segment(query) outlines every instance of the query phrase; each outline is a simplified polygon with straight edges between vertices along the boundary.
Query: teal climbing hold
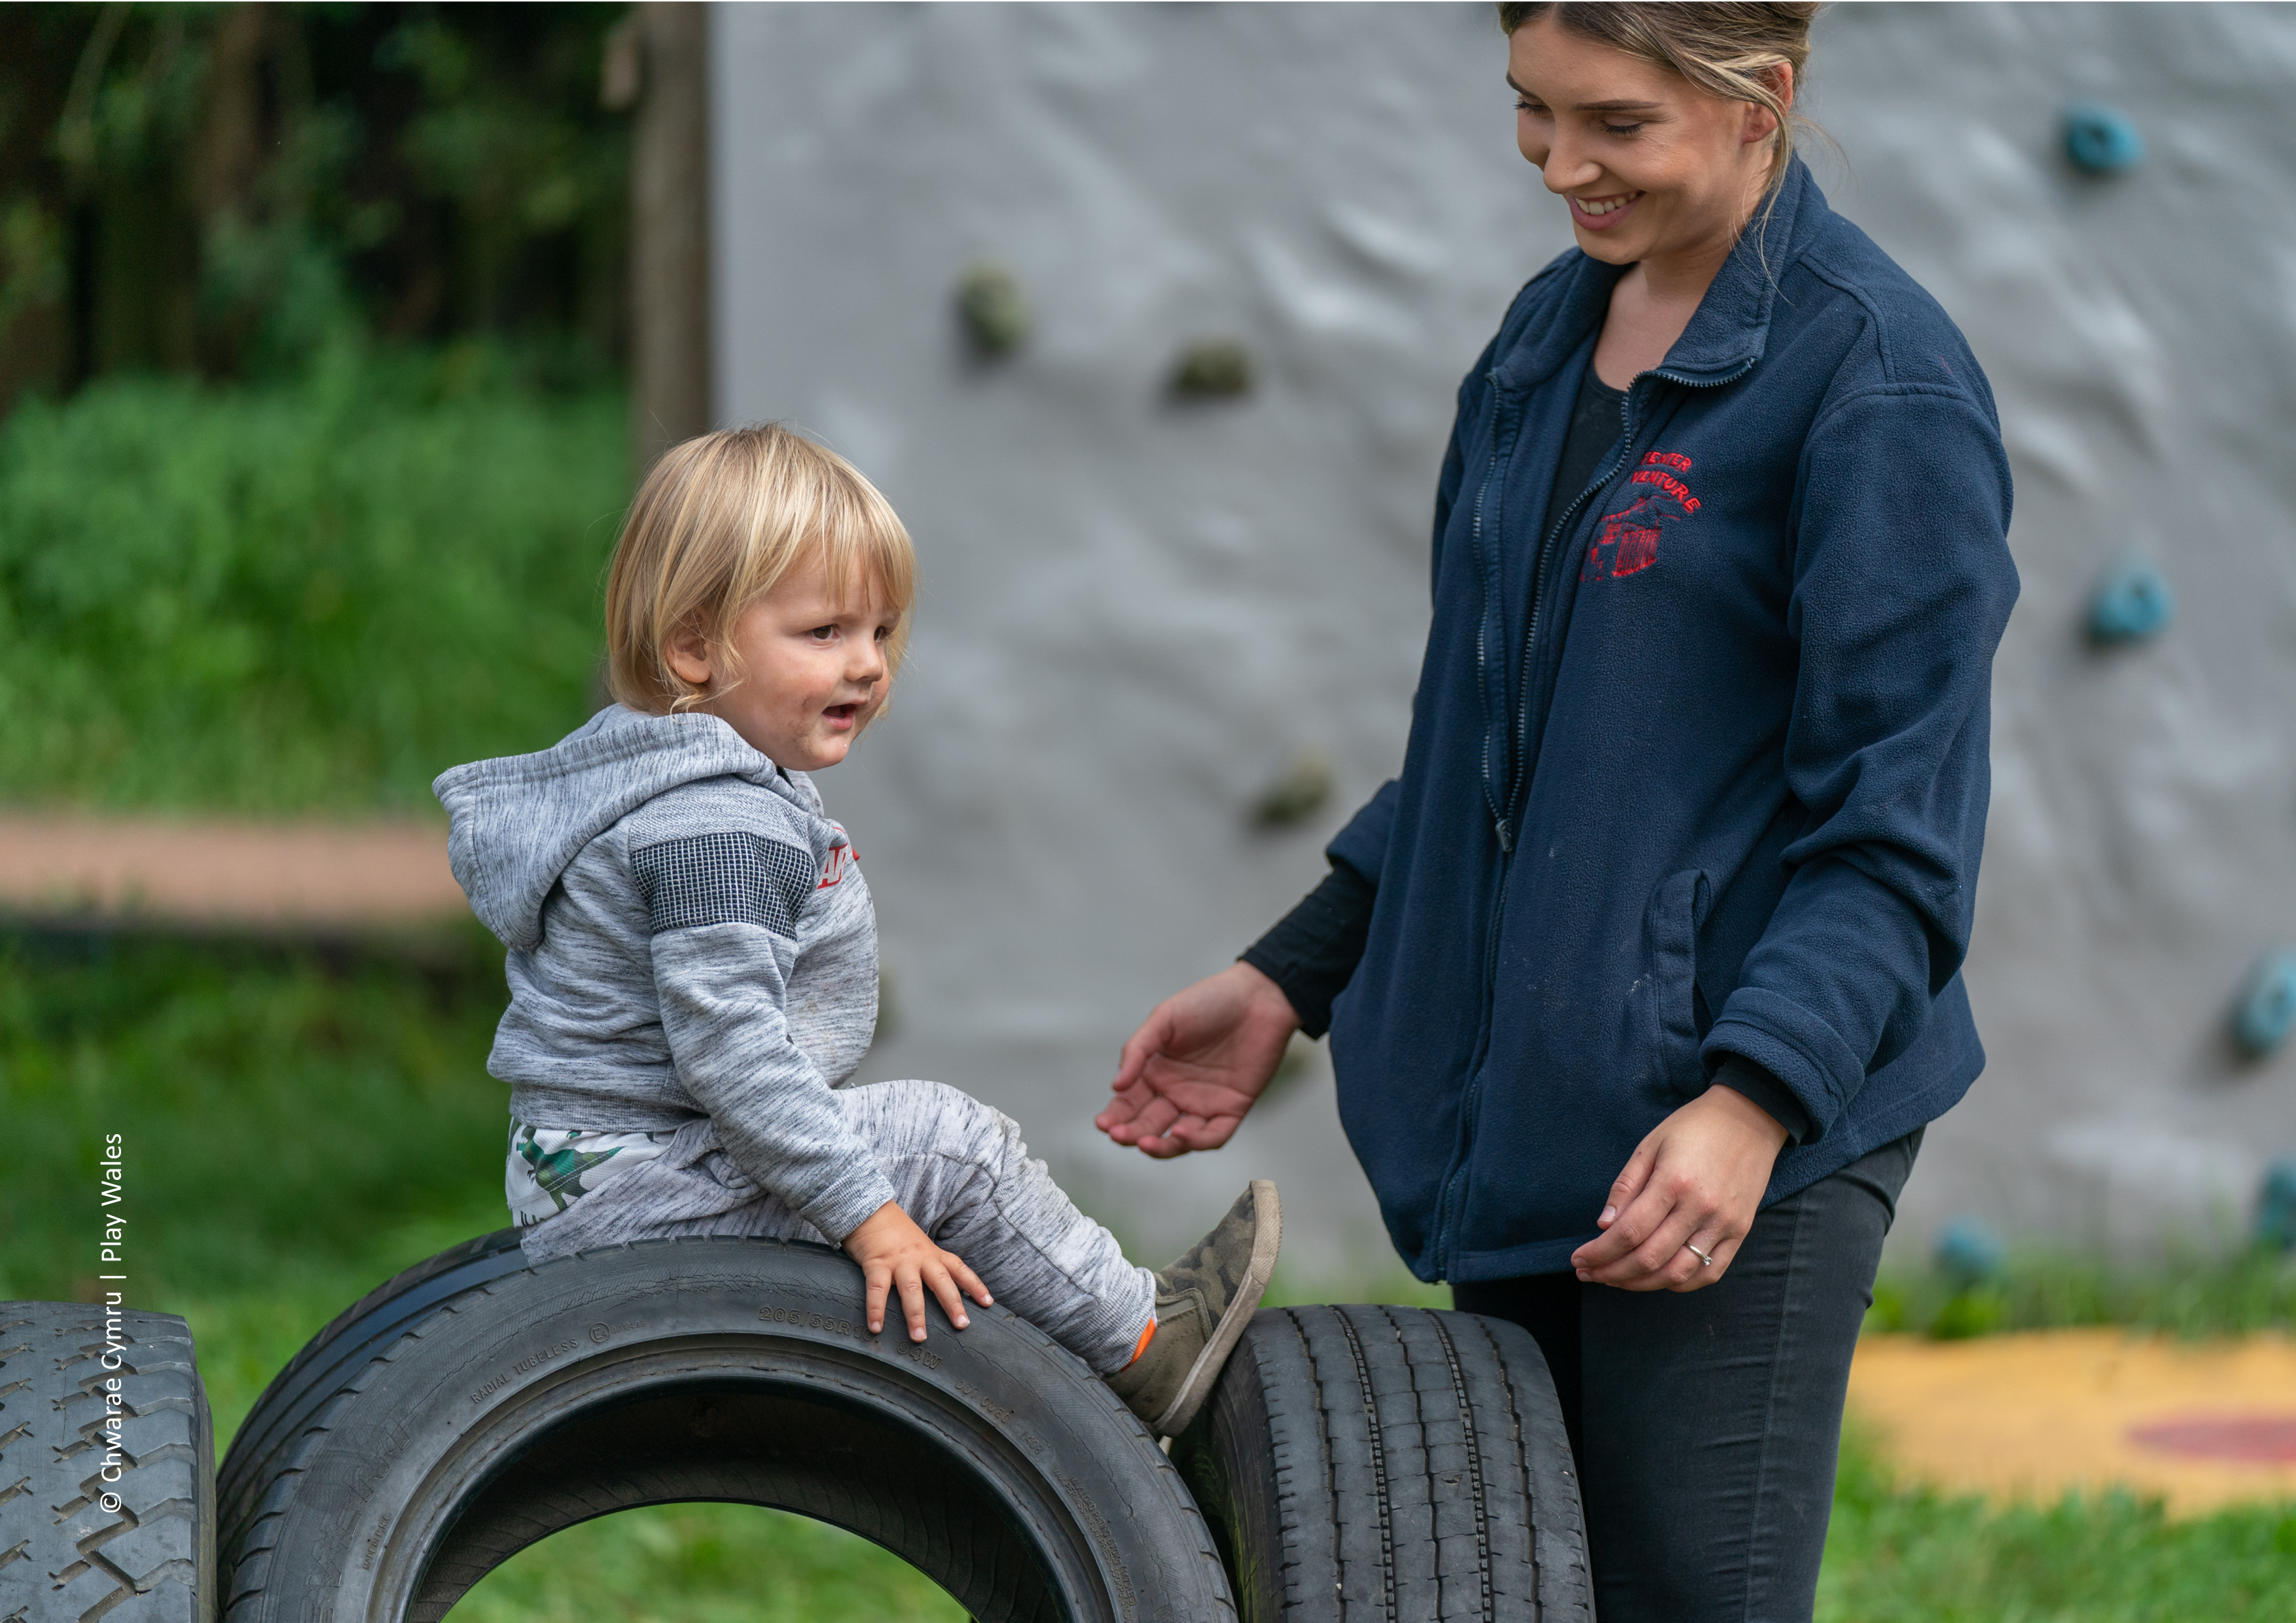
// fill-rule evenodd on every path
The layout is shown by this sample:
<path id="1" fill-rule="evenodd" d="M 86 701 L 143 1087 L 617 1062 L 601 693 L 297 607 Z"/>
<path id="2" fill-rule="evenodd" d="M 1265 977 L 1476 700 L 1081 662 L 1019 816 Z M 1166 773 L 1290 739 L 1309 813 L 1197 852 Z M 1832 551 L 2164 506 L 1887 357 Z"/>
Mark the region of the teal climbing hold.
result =
<path id="1" fill-rule="evenodd" d="M 2284 1250 L 2296 1249 L 2296 1160 L 2283 1160 L 2275 1162 L 2268 1168 L 2259 1198 L 2253 1236 L 2259 1244 Z"/>
<path id="2" fill-rule="evenodd" d="M 2065 152 L 2070 161 L 2085 173 L 2102 176 L 2122 173 L 2137 166 L 2145 159 L 2145 144 L 2142 135 L 2127 117 L 2109 106 L 2095 102 L 2080 102 L 2069 106 L 2063 114 L 2062 129 Z"/>
<path id="3" fill-rule="evenodd" d="M 2088 627 L 2092 639 L 2100 643 L 2144 641 L 2161 633 L 2174 616 L 2175 599 L 2165 578 L 2151 562 L 2132 559 L 2115 567 L 2102 580 L 2091 602 Z"/>
<path id="4" fill-rule="evenodd" d="M 1939 1234 L 1934 1249 L 1937 1266 L 1957 1288 L 1964 1290 L 1997 1277 L 2004 1265 L 2005 1247 L 1988 1225 L 1974 1217 L 1962 1217 L 1950 1220 Z"/>
<path id="5" fill-rule="evenodd" d="M 2279 1048 L 2296 1028 L 2296 951 L 2279 949 L 2267 954 L 2256 963 L 2234 1012 L 2234 1035 L 2243 1050 L 2259 1058 Z"/>

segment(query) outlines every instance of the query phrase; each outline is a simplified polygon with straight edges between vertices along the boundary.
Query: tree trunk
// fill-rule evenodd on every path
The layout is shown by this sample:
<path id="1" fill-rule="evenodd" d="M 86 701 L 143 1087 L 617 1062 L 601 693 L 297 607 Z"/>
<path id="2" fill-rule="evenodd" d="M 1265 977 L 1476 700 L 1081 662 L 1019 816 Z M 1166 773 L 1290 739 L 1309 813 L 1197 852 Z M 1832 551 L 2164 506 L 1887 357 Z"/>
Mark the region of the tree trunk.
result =
<path id="1" fill-rule="evenodd" d="M 632 455 L 640 477 L 666 447 L 711 426 L 709 223 L 708 19 L 704 4 L 652 0 L 636 7 L 641 78 L 632 152 L 631 280 L 633 304 Z"/>

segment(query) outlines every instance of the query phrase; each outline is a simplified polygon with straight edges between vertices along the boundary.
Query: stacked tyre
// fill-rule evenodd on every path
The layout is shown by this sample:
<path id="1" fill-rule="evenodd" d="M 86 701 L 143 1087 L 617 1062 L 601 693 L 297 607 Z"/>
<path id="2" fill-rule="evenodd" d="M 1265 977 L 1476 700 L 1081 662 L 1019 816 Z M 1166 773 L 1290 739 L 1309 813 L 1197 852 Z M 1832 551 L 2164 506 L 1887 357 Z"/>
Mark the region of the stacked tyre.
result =
<path id="1" fill-rule="evenodd" d="M 962 1335 L 938 1320 L 925 1346 L 866 1332 L 857 1270 L 827 1248 L 741 1241 L 676 1241 L 616 1248 L 530 1267 L 507 1230 L 453 1250 L 399 1275 L 337 1317 L 274 1381 L 238 1432 L 217 1480 L 187 1330 L 162 1315 L 126 1315 L 122 1484 L 104 1480 L 102 1420 L 112 1412 L 101 1310 L 37 1303 L 0 1308 L 0 1623 L 439 1619 L 493 1566 L 563 1528 L 625 1508 L 688 1500 L 736 1501 L 795 1511 L 868 1537 L 934 1578 L 977 1619 L 1168 1623 L 1588 1619 L 1583 1542 L 1560 1420 L 1537 1348 L 1518 1331 L 1467 1316 L 1375 1307 L 1261 1312 L 1197 1423 L 1166 1453 L 1083 1365 L 1021 1319 L 988 1308 Z"/>
<path id="2" fill-rule="evenodd" d="M 1245 1623 L 1546 1623 L 1593 1618 L 1578 1495 L 1562 1415 L 1538 1344 L 1518 1326 L 1467 1314 L 1359 1305 L 1266 1310 L 1259 1314 L 1202 1414 L 1173 1450 L 1215 1532 Z"/>
<path id="3" fill-rule="evenodd" d="M 329 1327 L 266 1391 L 230 1450 L 218 1492 L 229 1623 L 309 1618 L 435 1620 L 496 1563 L 561 1529 L 614 1511 L 688 1499 L 742 1502 L 796 1511 L 868 1537 L 935 1579 L 978 1619 L 1215 1619 L 1234 1615 L 1211 1537 L 1168 1459 L 1110 1393 L 1037 1330 L 1005 1312 L 980 1311 L 963 1335 L 941 1324 L 924 1347 L 865 1330 L 857 1269 L 825 1247 L 726 1240 L 655 1242 L 528 1266 L 507 1232 L 402 1275 Z"/>
<path id="4" fill-rule="evenodd" d="M 79 1304 L 0 1302 L 0 1619 L 18 1623 L 103 1619 L 108 1623 L 205 1623 L 215 1591 L 214 1449 L 209 1410 L 185 1321 L 171 1316 Z"/>

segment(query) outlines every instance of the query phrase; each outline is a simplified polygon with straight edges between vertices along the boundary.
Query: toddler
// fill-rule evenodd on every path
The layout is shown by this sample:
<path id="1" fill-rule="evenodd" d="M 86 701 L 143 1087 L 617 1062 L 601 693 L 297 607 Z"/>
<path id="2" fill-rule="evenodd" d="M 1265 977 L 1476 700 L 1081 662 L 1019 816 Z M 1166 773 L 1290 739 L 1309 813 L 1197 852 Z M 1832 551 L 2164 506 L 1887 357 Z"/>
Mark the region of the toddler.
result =
<path id="1" fill-rule="evenodd" d="M 606 612 L 612 705 L 549 750 L 458 766 L 434 785 L 452 820 L 450 860 L 477 914 L 506 945 L 510 1000 L 488 1067 L 512 1087 L 508 1199 L 533 1259 L 644 1238 L 708 1235 L 816 1239 L 842 1246 L 864 1269 L 868 1328 L 881 1332 L 890 1291 L 914 1340 L 924 1340 L 927 1291 L 960 1331 L 991 1291 L 1091 1366 L 1160 1437 L 1182 1430 L 1200 1406 L 1265 1290 L 1281 1234 L 1275 1188 L 1257 1179 L 1206 1238 L 1160 1275 L 1128 1263 L 1109 1232 L 1077 1210 L 1004 1115 L 948 1086 L 918 1079 L 848 1085 L 872 1037 L 878 997 L 874 914 L 849 840 L 824 812 L 808 774 L 840 762 L 885 702 L 905 643 L 915 565 L 906 531 L 882 496 L 843 459 L 782 428 L 714 432 L 670 449 L 643 484 L 627 519 L 608 580 Z"/>

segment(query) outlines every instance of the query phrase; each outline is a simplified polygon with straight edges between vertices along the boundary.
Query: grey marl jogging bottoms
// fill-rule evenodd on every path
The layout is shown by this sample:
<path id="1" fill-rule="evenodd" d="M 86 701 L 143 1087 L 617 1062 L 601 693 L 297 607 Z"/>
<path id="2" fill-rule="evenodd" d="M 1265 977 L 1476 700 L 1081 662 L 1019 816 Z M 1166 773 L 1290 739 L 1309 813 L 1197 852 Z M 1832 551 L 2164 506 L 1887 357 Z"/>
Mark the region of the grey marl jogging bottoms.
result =
<path id="1" fill-rule="evenodd" d="M 1078 1209 L 1037 1160 L 1030 1160 L 1014 1121 L 954 1087 L 926 1080 L 897 1080 L 840 1089 L 833 1093 L 851 1130 L 874 1154 L 903 1210 L 937 1242 L 970 1264 L 996 1299 L 1104 1375 L 1131 1358 L 1153 1311 L 1153 1275 L 1127 1261 L 1112 1234 Z M 716 1236 L 834 1242 L 744 1174 L 721 1147 L 706 1117 L 670 1133 L 570 1132 L 513 1123 L 506 1182 L 513 1216 L 529 1227 L 522 1249 L 536 1262 L 602 1246 L 665 1237 Z"/>

